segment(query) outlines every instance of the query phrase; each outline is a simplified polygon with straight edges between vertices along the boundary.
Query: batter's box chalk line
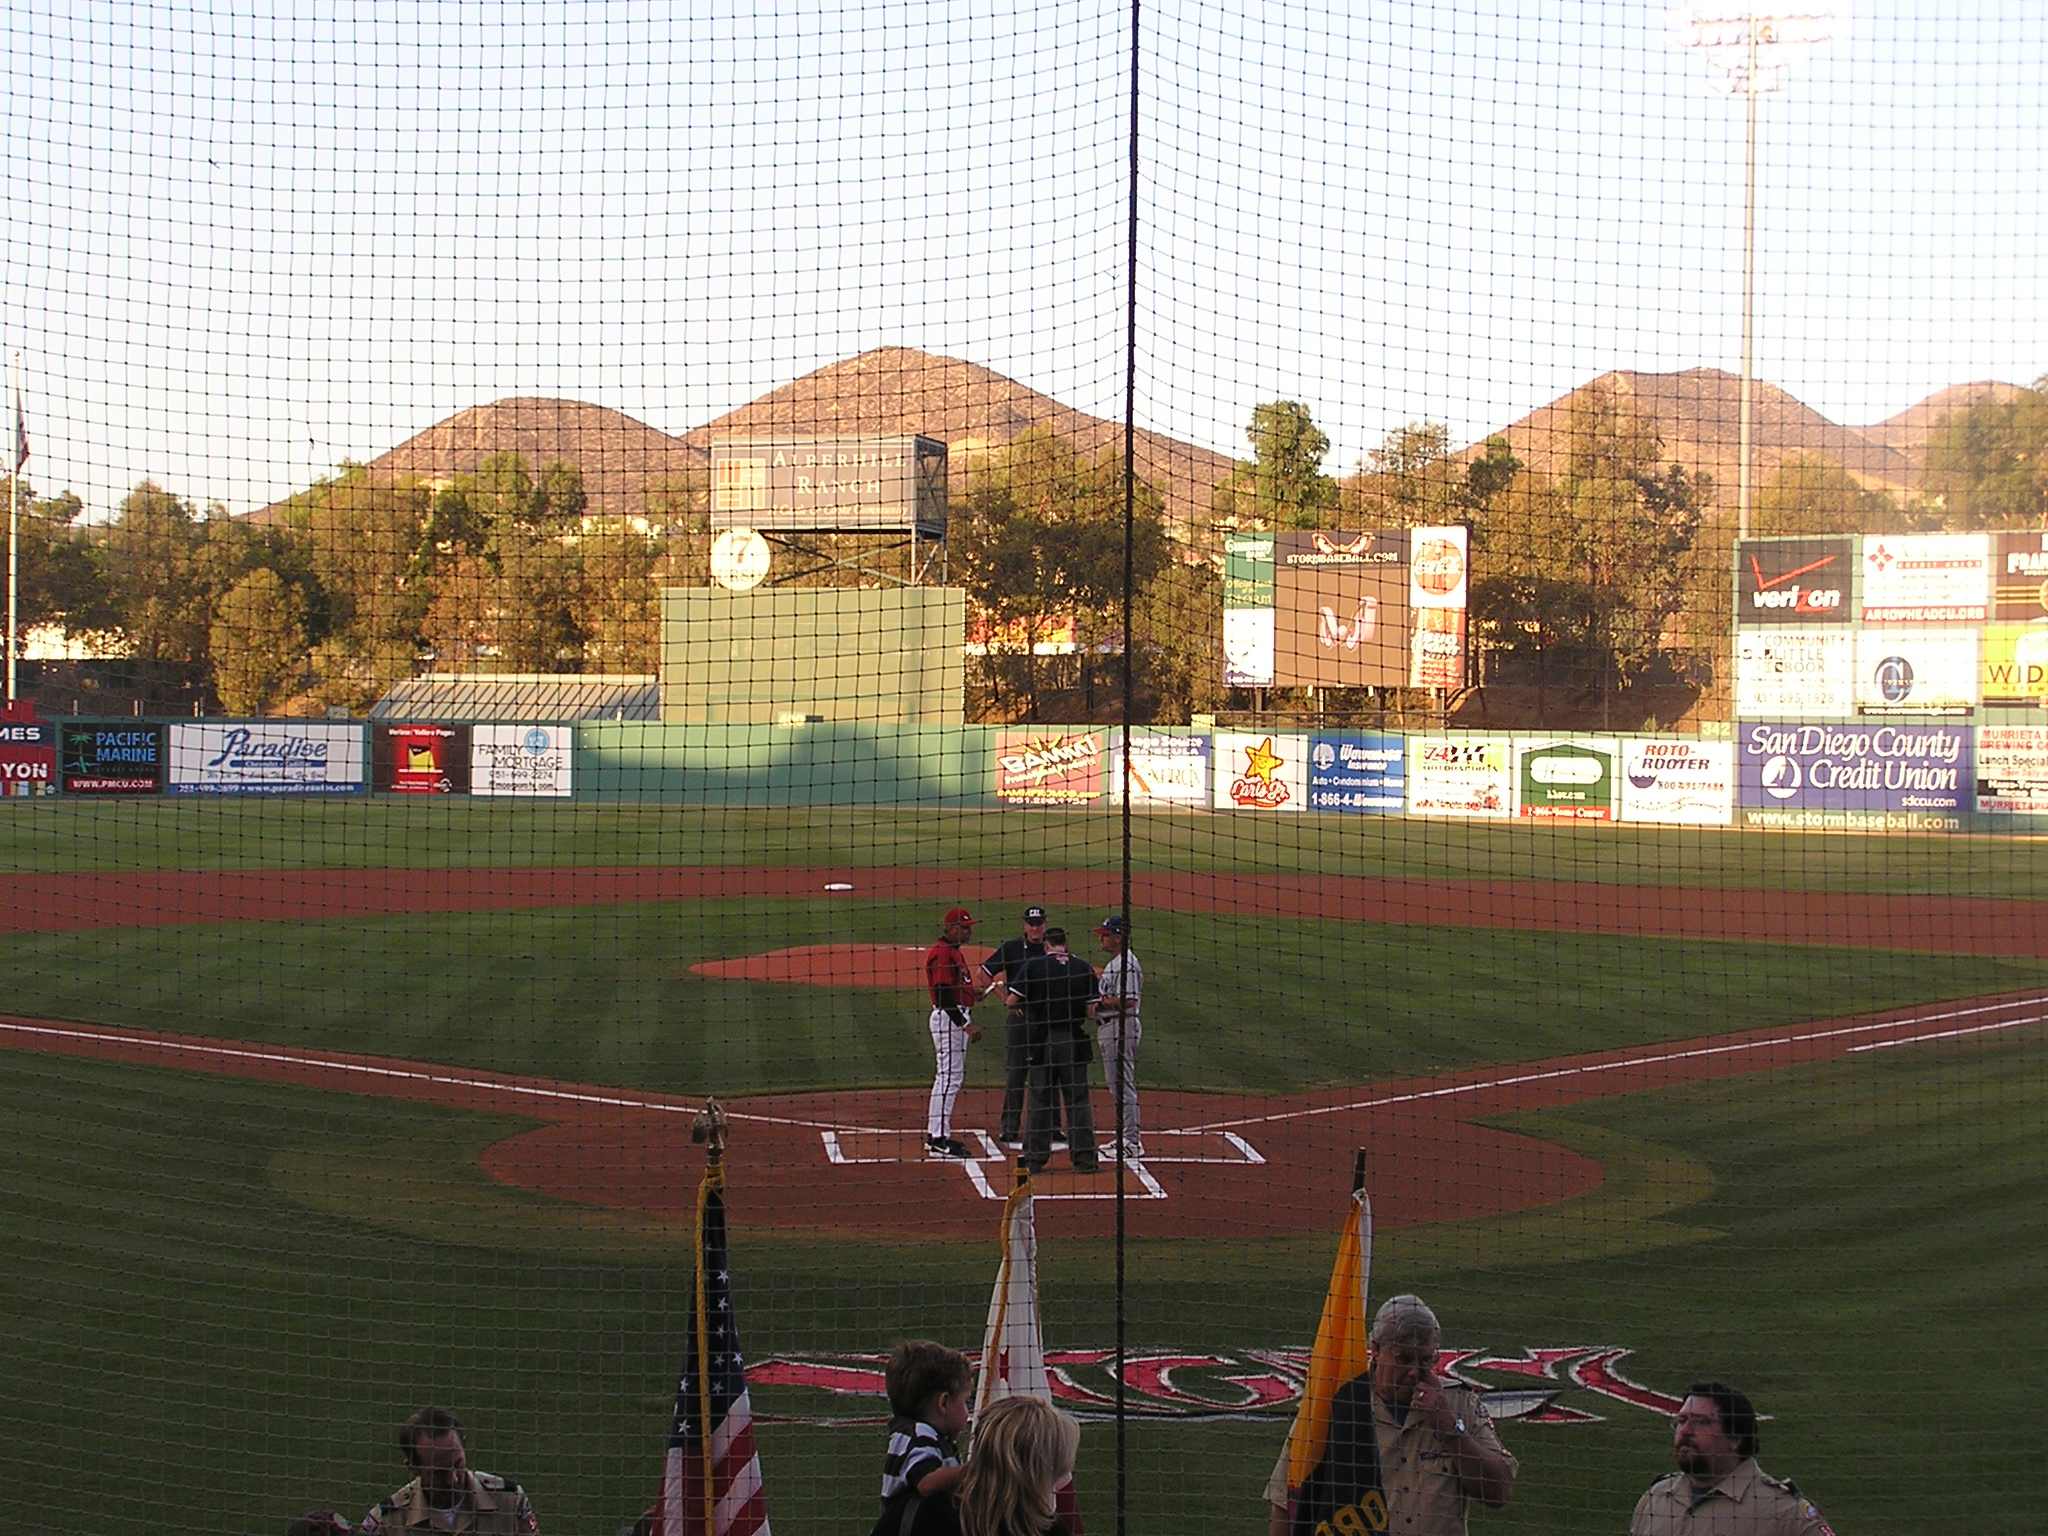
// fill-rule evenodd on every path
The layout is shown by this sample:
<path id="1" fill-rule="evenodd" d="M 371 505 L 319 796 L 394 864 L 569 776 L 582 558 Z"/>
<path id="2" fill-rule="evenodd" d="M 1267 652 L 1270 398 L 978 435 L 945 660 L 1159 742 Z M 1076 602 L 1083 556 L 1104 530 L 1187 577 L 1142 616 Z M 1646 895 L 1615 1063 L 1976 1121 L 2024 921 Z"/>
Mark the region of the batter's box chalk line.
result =
<path id="1" fill-rule="evenodd" d="M 1002 1167 L 1006 1186 L 1009 1154 L 986 1129 L 964 1130 L 961 1137 L 979 1143 L 981 1151 L 969 1159 L 937 1159 L 926 1153 L 922 1132 L 866 1127 L 843 1127 L 819 1131 L 828 1165 L 849 1166 L 915 1163 L 951 1164 L 961 1169 L 982 1199 L 1003 1200 L 1007 1191 L 988 1179 L 987 1164 Z M 1267 1161 L 1249 1141 L 1235 1131 L 1209 1128 L 1147 1132 L 1152 1147 L 1142 1157 L 1122 1162 L 1110 1151 L 1104 1151 L 1102 1162 L 1124 1168 L 1143 1193 L 1134 1194 L 1126 1187 L 1125 1198 L 1168 1199 L 1169 1195 L 1149 1170 L 1147 1164 L 1204 1164 L 1222 1166 L 1261 1166 Z M 1049 1200 L 1113 1200 L 1116 1193 L 1043 1186 L 1036 1197 Z"/>

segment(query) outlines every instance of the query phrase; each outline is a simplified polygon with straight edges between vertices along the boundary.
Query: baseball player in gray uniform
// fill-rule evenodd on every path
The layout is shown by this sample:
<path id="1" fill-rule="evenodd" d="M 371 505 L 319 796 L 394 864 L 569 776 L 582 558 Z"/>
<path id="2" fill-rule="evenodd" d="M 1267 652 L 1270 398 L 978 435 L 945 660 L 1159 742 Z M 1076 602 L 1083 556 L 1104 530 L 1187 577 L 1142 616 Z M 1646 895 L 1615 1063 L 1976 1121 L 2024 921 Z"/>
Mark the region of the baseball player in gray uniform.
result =
<path id="1" fill-rule="evenodd" d="M 1126 1161 L 1142 1158 L 1139 1105 L 1135 1079 L 1136 1054 L 1142 1038 L 1140 1009 L 1144 973 L 1137 957 L 1128 950 L 1129 925 L 1124 914 L 1112 914 L 1096 927 L 1101 949 L 1111 956 L 1100 972 L 1096 1016 L 1098 1044 L 1107 1081 L 1120 1117 L 1120 1131 L 1112 1154 Z"/>

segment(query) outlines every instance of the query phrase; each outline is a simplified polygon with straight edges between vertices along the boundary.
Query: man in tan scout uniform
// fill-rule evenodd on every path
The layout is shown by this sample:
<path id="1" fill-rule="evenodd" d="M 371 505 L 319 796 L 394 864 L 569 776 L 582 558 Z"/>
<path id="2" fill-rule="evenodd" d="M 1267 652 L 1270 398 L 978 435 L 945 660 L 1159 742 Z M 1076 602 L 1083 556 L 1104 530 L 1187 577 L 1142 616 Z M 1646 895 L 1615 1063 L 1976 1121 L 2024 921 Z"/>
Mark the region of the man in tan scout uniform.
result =
<path id="1" fill-rule="evenodd" d="M 359 1533 L 387 1533 L 391 1536 L 425 1536 L 430 1533 L 473 1533 L 477 1536 L 537 1536 L 537 1522 L 529 1500 L 517 1484 L 495 1475 L 468 1470 L 460 1422 L 446 1409 L 427 1407 L 416 1411 L 399 1430 L 399 1445 L 415 1480 L 377 1504 L 358 1528 Z"/>
<path id="2" fill-rule="evenodd" d="M 1466 1536 L 1468 1501 L 1475 1498 L 1489 1507 L 1505 1507 L 1513 1490 L 1519 1462 L 1503 1447 L 1477 1392 L 1444 1383 L 1435 1373 L 1442 1335 L 1435 1313 L 1415 1295 L 1397 1295 L 1378 1308 L 1371 1330 L 1368 1375 L 1372 1388 L 1374 1426 L 1391 1536 Z M 1285 1447 L 1265 1495 L 1274 1509 L 1269 1528 L 1276 1533 L 1287 1532 L 1287 1458 Z"/>
<path id="3" fill-rule="evenodd" d="M 1721 1381 L 1693 1383 L 1673 1420 L 1673 1450 L 1679 1471 L 1661 1479 L 1638 1501 L 1631 1524 L 1630 1536 L 1834 1536 L 1818 1509 L 1791 1482 L 1770 1478 L 1757 1467 L 1757 1414 L 1745 1394 Z"/>

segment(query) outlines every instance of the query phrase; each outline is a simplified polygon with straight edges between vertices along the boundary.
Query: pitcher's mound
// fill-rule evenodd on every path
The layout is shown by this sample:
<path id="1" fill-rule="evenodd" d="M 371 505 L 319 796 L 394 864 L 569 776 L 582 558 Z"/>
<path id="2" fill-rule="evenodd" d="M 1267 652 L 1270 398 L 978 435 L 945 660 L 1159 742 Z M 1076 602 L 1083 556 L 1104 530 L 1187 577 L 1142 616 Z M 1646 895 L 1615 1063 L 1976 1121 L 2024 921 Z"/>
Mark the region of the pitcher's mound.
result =
<path id="1" fill-rule="evenodd" d="M 717 979 L 769 981 L 801 984 L 893 988 L 922 988 L 926 983 L 923 959 L 930 945 L 878 945 L 836 944 L 803 946 L 734 959 L 701 962 L 690 967 L 691 973 Z M 971 967 L 977 966 L 994 951 L 986 946 L 966 945 L 961 949 Z"/>

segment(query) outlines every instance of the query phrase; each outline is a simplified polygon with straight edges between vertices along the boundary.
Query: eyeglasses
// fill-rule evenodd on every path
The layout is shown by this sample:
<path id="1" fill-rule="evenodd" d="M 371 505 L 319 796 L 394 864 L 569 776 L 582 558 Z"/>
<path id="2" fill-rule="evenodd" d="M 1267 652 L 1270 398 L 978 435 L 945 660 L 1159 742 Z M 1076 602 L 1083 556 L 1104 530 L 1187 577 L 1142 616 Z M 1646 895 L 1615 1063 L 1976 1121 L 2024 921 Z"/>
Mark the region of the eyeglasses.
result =
<path id="1" fill-rule="evenodd" d="M 1376 1353 L 1398 1368 L 1422 1370 L 1433 1366 L 1437 1357 L 1435 1351 L 1409 1348 L 1381 1348 Z"/>

